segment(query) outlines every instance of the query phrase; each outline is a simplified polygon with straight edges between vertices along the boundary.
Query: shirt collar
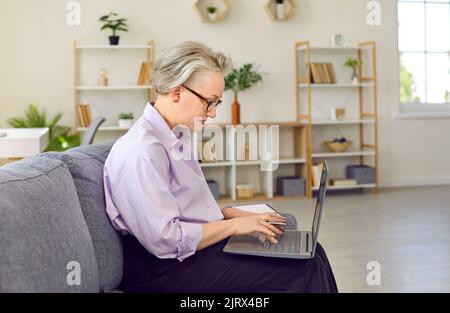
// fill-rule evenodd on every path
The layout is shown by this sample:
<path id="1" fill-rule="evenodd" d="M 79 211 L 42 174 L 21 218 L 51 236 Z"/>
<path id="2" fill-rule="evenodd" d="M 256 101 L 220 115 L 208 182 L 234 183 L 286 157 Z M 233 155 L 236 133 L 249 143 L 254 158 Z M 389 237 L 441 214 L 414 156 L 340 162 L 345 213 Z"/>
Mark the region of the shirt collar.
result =
<path id="1" fill-rule="evenodd" d="M 167 123 L 158 111 L 154 108 L 153 103 L 148 103 L 145 108 L 143 113 L 144 117 L 153 127 L 156 132 L 158 137 L 161 141 L 164 146 L 169 149 L 173 147 L 178 141 L 178 139 Z"/>
<path id="2" fill-rule="evenodd" d="M 181 128 L 175 128 L 173 132 L 168 124 L 154 106 L 154 103 L 148 103 L 145 108 L 143 114 L 145 119 L 152 124 L 152 125 L 163 145 L 168 149 L 170 149 L 177 145 L 186 147 L 190 145 L 187 144 L 191 137 L 187 136 L 183 136 L 183 132 L 180 132 Z"/>

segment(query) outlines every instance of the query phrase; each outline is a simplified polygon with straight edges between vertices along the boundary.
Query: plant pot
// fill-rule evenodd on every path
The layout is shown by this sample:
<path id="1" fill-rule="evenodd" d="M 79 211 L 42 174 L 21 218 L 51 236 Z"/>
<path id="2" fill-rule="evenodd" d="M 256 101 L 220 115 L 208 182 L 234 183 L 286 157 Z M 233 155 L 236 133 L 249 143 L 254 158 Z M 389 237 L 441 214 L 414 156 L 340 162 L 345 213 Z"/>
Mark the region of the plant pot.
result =
<path id="1" fill-rule="evenodd" d="M 217 12 L 213 13 L 208 13 L 208 17 L 209 21 L 216 22 L 218 18 L 218 16 Z"/>
<path id="2" fill-rule="evenodd" d="M 120 36 L 109 36 L 109 39 L 110 45 L 118 45 L 119 43 Z"/>
<path id="3" fill-rule="evenodd" d="M 232 105 L 232 123 L 233 125 L 237 125 L 240 124 L 240 105 L 238 101 L 236 96 L 235 99 Z"/>
<path id="4" fill-rule="evenodd" d="M 131 119 L 119 119 L 119 127 L 122 128 L 130 128 L 132 126 L 133 120 Z"/>
<path id="5" fill-rule="evenodd" d="M 359 84 L 360 81 L 359 80 L 357 69 L 356 67 L 354 68 L 353 69 L 352 76 L 351 80 L 353 84 Z"/>

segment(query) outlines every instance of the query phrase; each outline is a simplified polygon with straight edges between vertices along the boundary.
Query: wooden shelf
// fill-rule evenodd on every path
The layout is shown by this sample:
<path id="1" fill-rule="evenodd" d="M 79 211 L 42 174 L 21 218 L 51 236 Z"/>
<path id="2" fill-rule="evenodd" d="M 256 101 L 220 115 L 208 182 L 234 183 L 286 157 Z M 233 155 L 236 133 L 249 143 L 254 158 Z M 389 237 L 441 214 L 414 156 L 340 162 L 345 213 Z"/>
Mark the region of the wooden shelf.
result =
<path id="1" fill-rule="evenodd" d="M 229 161 L 218 161 L 216 162 L 205 162 L 199 163 L 201 167 L 205 167 L 203 168 L 210 167 L 228 167 L 232 166 L 233 163 Z"/>
<path id="2" fill-rule="evenodd" d="M 233 125 L 230 123 L 222 123 L 218 124 L 214 123 L 207 123 L 206 126 L 217 126 L 223 128 L 227 127 L 228 126 L 232 126 L 234 127 L 241 126 L 245 127 L 253 125 L 256 126 L 260 126 L 264 125 L 271 126 L 277 125 L 281 128 L 300 127 L 304 127 L 306 123 L 304 123 L 297 121 L 282 121 L 278 122 L 274 121 L 266 122 L 250 122 L 242 123 L 237 125 Z"/>
<path id="3" fill-rule="evenodd" d="M 273 21 L 285 21 L 291 19 L 295 14 L 297 1 L 295 0 L 284 0 L 283 9 L 284 7 L 284 13 L 282 18 L 278 18 L 277 9 L 277 5 L 275 0 L 265 0 L 264 4 L 263 6 L 265 11 L 269 18 Z"/>
<path id="4" fill-rule="evenodd" d="M 237 161 L 235 162 L 236 166 L 247 166 L 256 165 L 260 165 L 264 163 L 264 161 L 260 160 L 250 160 L 248 161 L 244 160 L 240 160 L 242 161 Z"/>
<path id="5" fill-rule="evenodd" d="M 153 47 L 152 45 L 118 45 L 116 46 L 112 45 L 77 45 L 76 48 L 80 50 L 87 49 L 110 50 L 134 50 L 132 49 L 144 50 L 149 49 Z"/>
<path id="6" fill-rule="evenodd" d="M 102 126 L 98 128 L 98 131 L 127 131 L 131 128 L 125 128 L 117 126 Z M 87 130 L 87 128 L 83 127 L 77 127 L 76 130 L 80 132 L 83 132 Z"/>
<path id="7" fill-rule="evenodd" d="M 318 119 L 316 120 L 312 120 L 311 123 L 313 125 L 340 125 L 359 124 L 371 124 L 375 123 L 375 119 L 347 119 L 339 121 L 340 120 L 328 120 L 324 119 L 322 120 Z"/>
<path id="8" fill-rule="evenodd" d="M 329 190 L 347 190 L 364 188 L 371 189 L 376 188 L 376 184 L 356 184 L 358 185 L 350 186 L 332 186 L 330 185 L 326 188 Z M 316 191 L 317 190 L 320 188 L 316 187 L 312 187 L 312 190 Z"/>
<path id="9" fill-rule="evenodd" d="M 306 88 L 309 86 L 311 86 L 311 88 L 350 88 L 369 87 L 374 87 L 374 84 L 372 83 L 363 83 L 357 84 L 349 83 L 341 84 L 343 83 L 329 84 L 311 84 L 301 83 L 297 85 L 301 88 Z"/>
<path id="10" fill-rule="evenodd" d="M 284 158 L 286 159 L 281 159 L 277 162 L 280 164 L 291 164 L 306 163 L 306 159 L 302 158 Z"/>
<path id="11" fill-rule="evenodd" d="M 313 152 L 312 154 L 312 158 L 324 158 L 341 157 L 345 157 L 366 156 L 371 156 L 376 155 L 376 152 L 373 150 L 366 149 L 368 150 L 358 150 L 342 152 Z"/>
<path id="12" fill-rule="evenodd" d="M 334 47 L 326 46 L 315 46 L 309 47 L 309 48 L 303 45 L 303 46 L 296 47 L 298 51 L 304 51 L 308 49 L 310 50 L 317 51 L 339 52 L 349 52 L 353 51 L 355 52 L 359 50 L 370 50 L 371 48 L 372 47 L 365 46 L 361 47 L 357 46 Z"/>
<path id="13" fill-rule="evenodd" d="M 296 110 L 298 121 L 307 125 L 306 145 L 302 150 L 307 152 L 308 175 L 304 177 L 307 181 L 307 191 L 308 197 L 312 197 L 312 178 L 310 165 L 317 159 L 336 158 L 350 158 L 359 157 L 359 164 L 366 164 L 365 157 L 369 157 L 375 172 L 375 183 L 367 185 L 347 186 L 339 187 L 329 186 L 330 190 L 341 189 L 373 188 L 377 193 L 378 189 L 378 122 L 377 109 L 378 105 L 377 86 L 376 45 L 375 41 L 362 42 L 354 46 L 338 47 L 312 46 L 309 41 L 299 41 L 294 44 L 295 52 Z M 355 57 L 366 66 L 359 66 L 358 71 L 361 79 L 359 84 L 348 83 L 324 84 L 312 84 L 305 79 L 312 76 L 312 69 L 311 64 L 316 60 L 325 60 L 325 56 L 330 59 L 326 62 L 337 61 L 342 62 L 341 57 Z M 347 88 L 358 93 L 355 105 L 359 113 L 351 119 L 347 119 L 342 121 L 322 119 L 312 119 L 313 103 L 312 99 L 314 96 L 315 106 L 320 99 L 317 95 L 326 90 L 327 96 L 332 92 Z M 355 150 L 339 153 L 324 151 L 313 151 L 313 132 L 319 128 L 311 126 L 329 126 L 345 125 L 357 125 L 360 131 L 355 133 Z M 368 126 L 373 127 L 370 131 L 370 139 L 365 136 Z M 365 113 L 367 109 L 370 113 Z"/>
<path id="14" fill-rule="evenodd" d="M 228 0 L 217 0 L 213 2 L 205 0 L 195 0 L 194 5 L 193 3 L 193 8 L 196 14 L 201 22 L 214 23 L 218 23 L 223 21 L 226 17 L 228 13 L 229 9 L 229 5 Z M 214 20 L 210 19 L 207 10 L 207 6 L 215 6 L 217 9 L 216 17 Z"/>
<path id="15" fill-rule="evenodd" d="M 78 86 L 77 85 L 76 90 L 87 90 L 98 91 L 103 90 L 101 91 L 114 90 L 149 90 L 153 88 L 152 85 L 131 85 L 129 86 Z"/>
<path id="16" fill-rule="evenodd" d="M 153 73 L 152 69 L 154 64 L 154 40 L 149 40 L 147 44 L 133 45 L 116 45 L 94 44 L 80 44 L 76 41 L 73 41 L 72 50 L 73 60 L 73 119 L 72 130 L 77 131 L 86 131 L 86 127 L 80 127 L 82 124 L 78 111 L 78 105 L 85 102 L 83 98 L 87 98 L 82 91 L 98 91 L 102 92 L 109 91 L 115 91 L 114 96 L 117 92 L 136 91 L 145 91 L 147 101 L 152 101 L 155 97 L 155 89 L 151 83 Z M 144 61 L 140 56 L 136 56 L 136 62 L 142 63 L 146 63 L 150 66 L 146 80 L 146 85 L 112 85 L 108 86 L 90 85 L 83 85 L 84 82 L 80 81 L 82 69 L 80 62 L 80 55 L 91 52 L 90 50 L 142 50 L 146 53 Z M 101 126 L 97 131 L 125 131 L 129 128 L 122 128 L 118 126 Z M 110 119 L 116 119 L 116 116 L 103 116 L 107 121 Z M 98 105 L 102 106 L 108 103 L 99 103 L 95 103 L 96 106 Z M 95 53 L 96 58 L 103 58 Z M 108 94 L 102 94 L 101 97 L 106 97 Z M 86 103 L 92 107 L 94 103 Z M 99 109 L 99 111 L 108 112 L 108 110 L 103 110 Z M 140 73 L 138 71 L 135 76 L 138 77 Z M 122 110 L 128 110 L 125 106 Z M 82 50 L 89 50 L 83 52 Z M 114 123 L 112 120 L 110 124 Z"/>

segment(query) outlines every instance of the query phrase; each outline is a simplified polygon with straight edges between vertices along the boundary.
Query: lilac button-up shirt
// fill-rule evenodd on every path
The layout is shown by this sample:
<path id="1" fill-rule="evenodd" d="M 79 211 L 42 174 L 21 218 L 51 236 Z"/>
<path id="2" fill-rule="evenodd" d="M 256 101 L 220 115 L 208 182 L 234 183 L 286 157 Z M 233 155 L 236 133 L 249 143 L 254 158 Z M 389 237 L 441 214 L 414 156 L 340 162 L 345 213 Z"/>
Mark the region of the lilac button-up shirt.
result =
<path id="1" fill-rule="evenodd" d="M 151 104 L 147 104 L 143 114 L 136 122 L 131 129 L 114 144 L 104 166 L 104 184 L 107 213 L 114 227 L 122 233 L 134 235 L 149 252 L 160 258 L 176 258 L 181 261 L 194 254 L 199 243 L 202 239 L 202 224 L 223 219 L 223 214 L 209 189 L 201 169 L 197 160 L 182 158 L 181 151 L 186 155 L 185 148 L 192 155 L 188 136 L 178 138 L 159 113 Z"/>

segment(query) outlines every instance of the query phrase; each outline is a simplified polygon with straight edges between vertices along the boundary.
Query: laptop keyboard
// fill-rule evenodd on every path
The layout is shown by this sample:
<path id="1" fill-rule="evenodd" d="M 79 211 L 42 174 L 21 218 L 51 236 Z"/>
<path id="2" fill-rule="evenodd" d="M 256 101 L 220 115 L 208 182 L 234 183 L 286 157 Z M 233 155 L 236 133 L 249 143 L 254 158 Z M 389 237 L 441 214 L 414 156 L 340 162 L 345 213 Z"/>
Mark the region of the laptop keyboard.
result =
<path id="1" fill-rule="evenodd" d="M 292 253 L 300 253 L 301 237 L 301 232 L 297 231 L 285 231 L 285 233 L 277 238 L 278 242 L 276 245 L 268 240 L 267 239 L 264 243 L 263 251 L 266 252 Z"/>

